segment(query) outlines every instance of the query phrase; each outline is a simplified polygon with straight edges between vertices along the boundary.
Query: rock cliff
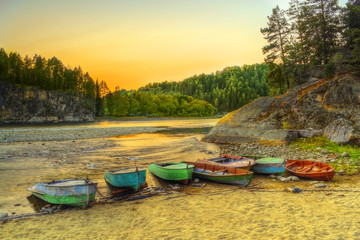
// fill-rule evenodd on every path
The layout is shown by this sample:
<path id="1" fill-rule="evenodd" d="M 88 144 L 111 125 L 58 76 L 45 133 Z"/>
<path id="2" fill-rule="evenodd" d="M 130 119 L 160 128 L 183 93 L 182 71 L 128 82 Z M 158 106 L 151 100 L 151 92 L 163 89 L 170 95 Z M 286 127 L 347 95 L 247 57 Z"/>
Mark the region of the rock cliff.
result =
<path id="1" fill-rule="evenodd" d="M 79 96 L 79 94 L 67 93 L 51 91 L 46 91 L 35 88 L 20 88 L 14 85 L 8 83 L 0 82 L 0 123 L 34 123 L 57 122 L 71 122 L 94 121 L 94 102 Z"/>
<path id="2" fill-rule="evenodd" d="M 284 144 L 299 137 L 311 137 L 317 135 L 324 135 L 334 142 L 355 144 L 360 145 L 360 78 L 349 75 L 345 75 L 329 79 L 310 79 L 307 83 L 297 86 L 281 96 L 275 96 L 265 97 L 257 99 L 240 109 L 234 111 L 223 117 L 203 140 L 211 142 L 225 143 L 258 142 L 264 144 L 269 144 L 273 145 Z"/>

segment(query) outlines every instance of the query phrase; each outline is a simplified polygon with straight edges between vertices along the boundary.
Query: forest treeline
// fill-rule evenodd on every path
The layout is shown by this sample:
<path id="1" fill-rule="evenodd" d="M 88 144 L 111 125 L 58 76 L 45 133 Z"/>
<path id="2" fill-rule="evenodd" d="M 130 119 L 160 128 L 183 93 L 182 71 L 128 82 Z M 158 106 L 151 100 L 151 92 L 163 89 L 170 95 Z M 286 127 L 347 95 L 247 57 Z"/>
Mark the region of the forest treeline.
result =
<path id="1" fill-rule="evenodd" d="M 177 116 L 211 116 L 217 111 L 212 105 L 205 101 L 181 94 L 174 94 L 170 95 L 162 94 L 155 94 L 147 92 L 118 90 L 112 93 L 108 88 L 105 81 L 96 81 L 90 76 L 88 72 L 83 72 L 80 66 L 73 68 L 65 67 L 61 61 L 55 57 L 48 59 L 42 57 L 36 54 L 31 58 L 26 55 L 23 59 L 20 54 L 16 52 L 7 53 L 2 47 L 0 50 L 0 81 L 13 83 L 21 87 L 32 86 L 37 87 L 43 90 L 69 92 L 75 94 L 79 94 L 86 99 L 87 107 L 95 112 L 97 116 L 150 116 L 154 117 Z"/>
<path id="2" fill-rule="evenodd" d="M 269 81 L 269 85 L 275 93 L 282 93 L 294 85 L 300 84 L 307 80 L 309 71 L 317 67 L 322 67 L 325 77 L 333 77 L 337 71 L 360 71 L 360 0 L 349 0 L 345 7 L 340 7 L 337 0 L 290 0 L 288 9 L 282 10 L 277 6 L 272 10 L 272 14 L 268 18 L 267 27 L 261 28 L 261 32 L 269 44 L 263 47 L 263 52 L 266 57 L 264 61 L 270 65 L 270 72 L 268 76 Z"/>
<path id="3" fill-rule="evenodd" d="M 236 66 L 224 68 L 222 71 L 217 71 L 216 73 L 196 75 L 178 82 L 171 82 L 167 81 L 158 83 L 151 83 L 138 89 L 142 92 L 147 92 L 170 94 L 178 93 L 186 95 L 209 102 L 216 108 L 218 112 L 228 112 L 236 109 L 259 97 L 269 95 L 270 90 L 267 84 L 267 75 L 269 71 L 268 65 L 264 64 L 256 64 L 252 65 L 245 65 L 241 67 Z"/>
<path id="4" fill-rule="evenodd" d="M 46 90 L 52 90 L 82 94 L 88 101 L 89 107 L 93 107 L 97 116 L 150 116 L 154 117 L 187 116 L 210 116 L 218 112 L 228 112 L 240 107 L 260 96 L 265 96 L 269 94 L 269 89 L 267 85 L 267 76 L 269 69 L 266 64 L 245 65 L 241 67 L 228 67 L 215 73 L 196 75 L 179 82 L 165 82 L 149 84 L 134 91 L 121 90 L 117 87 L 113 93 L 109 90 L 105 81 L 94 81 L 88 72 L 84 73 L 80 66 L 72 68 L 67 67 L 57 58 L 46 59 L 36 54 L 31 58 L 27 56 L 23 58 L 17 52 L 11 52 L 7 54 L 5 50 L 0 48 L 0 81 L 10 82 L 22 86 L 34 86 Z"/>
<path id="5" fill-rule="evenodd" d="M 196 75 L 178 82 L 168 81 L 149 84 L 136 90 L 121 90 L 118 86 L 113 93 L 108 89 L 105 81 L 96 81 L 86 72 L 84 73 L 80 66 L 75 68 L 65 67 L 61 61 L 55 57 L 46 59 L 37 54 L 31 58 L 27 56 L 23 58 L 16 52 L 6 53 L 4 49 L 0 49 L 0 81 L 5 81 L 24 86 L 35 86 L 43 89 L 77 93 L 85 97 L 98 116 L 209 116 L 219 112 L 228 112 L 236 109 L 261 96 L 283 93 L 291 87 L 306 81 L 311 70 L 320 66 L 326 77 L 331 77 L 338 71 L 355 71 L 360 72 L 360 0 L 349 0 L 344 8 L 340 7 L 337 0 L 290 0 L 288 10 L 283 10 L 276 6 L 268 18 L 267 27 L 260 29 L 268 43 L 262 50 L 265 56 L 265 64 L 259 64 L 229 67 L 215 73 Z"/>

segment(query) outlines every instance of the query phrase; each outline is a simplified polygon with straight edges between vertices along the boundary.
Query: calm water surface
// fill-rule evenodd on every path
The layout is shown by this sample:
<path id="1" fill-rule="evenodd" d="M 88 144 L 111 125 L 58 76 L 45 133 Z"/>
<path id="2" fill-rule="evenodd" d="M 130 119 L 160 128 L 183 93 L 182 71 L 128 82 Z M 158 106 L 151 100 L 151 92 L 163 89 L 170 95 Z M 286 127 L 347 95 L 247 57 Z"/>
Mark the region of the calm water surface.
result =
<path id="1" fill-rule="evenodd" d="M 214 144 L 200 142 L 202 138 L 219 119 L 185 119 L 183 120 L 119 121 L 104 121 L 82 124 L 43 125 L 27 126 L 9 126 L 5 128 L 27 128 L 31 129 L 52 128 L 68 128 L 72 129 L 85 128 L 137 127 L 165 127 L 169 130 L 151 134 L 146 133 L 119 137 L 55 141 L 33 141 L 6 143 L 0 143 L 0 189 L 0 212 L 14 213 L 19 214 L 33 212 L 31 204 L 25 198 L 30 195 L 27 189 L 38 182 L 46 182 L 54 180 L 88 177 L 99 182 L 99 189 L 105 196 L 109 192 L 103 179 L 104 173 L 110 169 L 117 169 L 125 167 L 133 167 L 136 163 L 131 159 L 136 159 L 137 166 L 148 168 L 151 163 L 171 161 L 194 161 L 198 158 L 205 158 L 218 155 L 218 147 Z M 149 186 L 155 186 L 159 183 L 148 172 L 147 179 Z"/>
<path id="2" fill-rule="evenodd" d="M 158 119 L 154 120 L 150 119 L 144 120 L 99 120 L 94 122 L 74 123 L 60 123 L 38 124 L 20 124 L 10 125 L 8 124 L 4 125 L 0 125 L 0 129 L 26 129 L 57 128 L 100 128 L 123 127 L 156 127 L 179 128 L 195 128 L 212 127 L 220 120 L 217 118 L 213 118 L 209 119 Z"/>

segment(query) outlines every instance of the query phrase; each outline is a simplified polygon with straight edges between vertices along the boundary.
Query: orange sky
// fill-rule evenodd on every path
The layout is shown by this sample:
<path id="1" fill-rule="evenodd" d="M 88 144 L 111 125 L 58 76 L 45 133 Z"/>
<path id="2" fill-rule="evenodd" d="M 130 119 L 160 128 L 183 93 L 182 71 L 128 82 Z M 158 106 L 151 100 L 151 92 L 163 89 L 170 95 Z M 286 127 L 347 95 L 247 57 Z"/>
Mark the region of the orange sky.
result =
<path id="1" fill-rule="evenodd" d="M 266 43 L 259 29 L 266 26 L 267 16 L 271 14 L 271 9 L 278 4 L 284 9 L 288 8 L 288 0 L 221 0 L 183 0 L 179 1 L 163 0 L 109 0 L 105 1 L 91 0 L 62 1 L 48 0 L 0 0 L 0 46 L 7 51 L 18 51 L 23 57 L 27 54 L 32 57 L 36 53 L 48 59 L 55 55 L 66 66 L 74 67 L 80 65 L 84 71 L 88 71 L 94 79 L 105 80 L 112 91 L 116 86 L 127 89 L 135 89 L 148 83 L 174 80 L 178 81 L 196 74 L 214 72 L 228 66 L 258 63 L 263 62 L 262 48 Z"/>

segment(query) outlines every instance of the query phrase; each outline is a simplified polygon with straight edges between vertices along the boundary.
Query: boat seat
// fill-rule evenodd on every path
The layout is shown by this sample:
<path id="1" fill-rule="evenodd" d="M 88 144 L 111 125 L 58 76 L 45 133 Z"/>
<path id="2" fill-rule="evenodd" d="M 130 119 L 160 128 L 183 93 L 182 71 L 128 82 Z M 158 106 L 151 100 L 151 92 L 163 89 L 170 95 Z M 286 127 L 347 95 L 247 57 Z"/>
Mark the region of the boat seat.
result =
<path id="1" fill-rule="evenodd" d="M 226 169 L 220 169 L 222 170 L 218 170 L 211 173 L 211 175 L 222 172 L 226 172 L 228 170 Z"/>
<path id="2" fill-rule="evenodd" d="M 317 165 L 319 163 L 315 163 L 310 165 L 309 165 L 303 168 L 304 169 L 296 170 L 299 172 L 306 172 L 311 171 L 313 167 Z"/>
<path id="3" fill-rule="evenodd" d="M 286 167 L 289 167 L 299 162 L 294 161 L 294 162 L 287 164 Z"/>

